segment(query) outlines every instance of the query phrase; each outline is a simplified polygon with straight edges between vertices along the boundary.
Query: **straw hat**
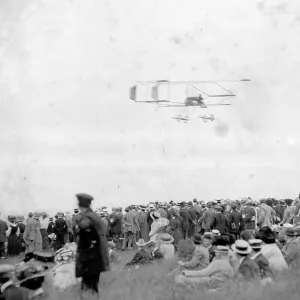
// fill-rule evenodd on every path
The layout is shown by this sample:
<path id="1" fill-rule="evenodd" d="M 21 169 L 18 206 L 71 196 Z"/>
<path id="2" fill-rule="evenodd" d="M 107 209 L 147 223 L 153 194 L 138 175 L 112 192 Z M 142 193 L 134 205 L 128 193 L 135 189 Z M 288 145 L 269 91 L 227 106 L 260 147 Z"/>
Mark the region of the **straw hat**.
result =
<path id="1" fill-rule="evenodd" d="M 250 247 L 249 243 L 243 240 L 237 240 L 233 246 L 232 244 L 232 250 L 238 254 L 250 254 L 252 252 L 252 248 Z"/>
<path id="2" fill-rule="evenodd" d="M 285 228 L 292 228 L 295 226 L 289 223 L 284 223 L 283 226 Z"/>
<path id="3" fill-rule="evenodd" d="M 218 253 L 228 254 L 229 248 L 230 247 L 226 246 L 219 245 L 215 247 L 214 250 L 217 254 Z"/>
<path id="4" fill-rule="evenodd" d="M 285 232 L 285 235 L 288 236 L 295 236 L 295 232 L 296 234 L 295 228 L 291 227 L 293 228 L 287 228 Z"/>
<path id="5" fill-rule="evenodd" d="M 263 245 L 263 241 L 259 239 L 250 239 L 248 242 L 252 249 L 261 249 Z"/>
<path id="6" fill-rule="evenodd" d="M 162 237 L 160 238 L 164 245 L 165 244 L 172 244 L 174 242 L 174 238 L 169 234 L 168 233 L 164 233 L 160 236 Z"/>
<path id="7" fill-rule="evenodd" d="M 203 234 L 203 238 L 213 239 L 213 233 L 211 232 L 206 232 Z"/>
<path id="8" fill-rule="evenodd" d="M 145 242 L 144 239 L 139 239 L 137 243 L 136 241 L 136 245 L 139 247 L 145 247 L 155 242 L 151 241 Z"/>
<path id="9" fill-rule="evenodd" d="M 150 203 L 148 207 L 150 208 L 148 209 L 155 209 L 155 205 L 152 203 Z"/>
<path id="10" fill-rule="evenodd" d="M 217 237 L 221 236 L 220 232 L 219 231 L 219 230 L 214 229 L 213 231 L 212 229 L 212 234 Z"/>
<path id="11" fill-rule="evenodd" d="M 300 236 L 300 226 L 298 226 L 294 228 L 295 234 L 295 236 Z"/>

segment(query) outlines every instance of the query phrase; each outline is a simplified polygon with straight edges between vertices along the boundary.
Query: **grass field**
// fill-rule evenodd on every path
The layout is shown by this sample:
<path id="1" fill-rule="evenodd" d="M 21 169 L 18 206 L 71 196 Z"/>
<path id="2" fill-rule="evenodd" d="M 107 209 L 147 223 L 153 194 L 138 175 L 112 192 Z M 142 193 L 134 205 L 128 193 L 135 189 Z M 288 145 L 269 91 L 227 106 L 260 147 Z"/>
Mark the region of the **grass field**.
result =
<path id="1" fill-rule="evenodd" d="M 102 274 L 100 282 L 100 299 L 111 300 L 172 300 L 170 299 L 187 300 L 224 300 L 222 299 L 235 300 L 261 299 L 270 300 L 300 300 L 300 270 L 279 274 L 274 282 L 265 286 L 256 285 L 246 282 L 229 282 L 219 291 L 210 292 L 201 287 L 192 287 L 175 284 L 174 279 L 166 274 L 176 265 L 176 261 L 172 261 L 141 268 L 138 270 L 124 270 L 119 267 L 114 267 L 113 271 Z M 98 297 L 87 294 L 81 294 L 79 285 L 62 292 L 57 290 L 53 290 L 48 280 L 45 284 L 46 299 L 53 300 L 93 299 L 98 299 Z M 134 252 L 119 252 L 122 260 L 122 265 L 130 259 Z M 20 258 L 8 258 L 10 259 L 0 261 L 0 263 L 14 263 L 20 261 Z"/>

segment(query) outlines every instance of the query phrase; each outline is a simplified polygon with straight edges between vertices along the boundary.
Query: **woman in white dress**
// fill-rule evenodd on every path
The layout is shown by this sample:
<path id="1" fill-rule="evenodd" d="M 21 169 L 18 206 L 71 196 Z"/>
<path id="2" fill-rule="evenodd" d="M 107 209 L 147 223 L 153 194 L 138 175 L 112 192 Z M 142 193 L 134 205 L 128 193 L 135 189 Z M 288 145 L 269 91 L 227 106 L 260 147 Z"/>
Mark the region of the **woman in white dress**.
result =
<path id="1" fill-rule="evenodd" d="M 169 223 L 168 219 L 162 218 L 160 216 L 159 211 L 158 213 L 157 211 L 152 214 L 154 220 L 151 226 L 151 230 L 149 233 L 150 240 L 155 242 L 157 248 L 160 244 L 160 238 L 162 234 L 166 232 L 166 228 L 169 224 Z"/>

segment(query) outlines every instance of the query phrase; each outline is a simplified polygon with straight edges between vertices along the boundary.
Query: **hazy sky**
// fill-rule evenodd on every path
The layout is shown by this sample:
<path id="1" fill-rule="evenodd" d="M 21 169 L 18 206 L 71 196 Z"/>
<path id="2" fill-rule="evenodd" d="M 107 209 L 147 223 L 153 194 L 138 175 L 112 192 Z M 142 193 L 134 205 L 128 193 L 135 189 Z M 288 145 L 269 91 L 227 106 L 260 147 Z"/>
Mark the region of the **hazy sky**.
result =
<path id="1" fill-rule="evenodd" d="M 73 209 L 75 205 L 74 194 L 78 192 L 91 193 L 95 198 L 95 206 L 106 205 L 111 206 L 165 200 L 211 199 L 217 197 L 265 196 L 296 197 L 299 191 L 300 129 L 300 55 L 300 2 L 296 0 L 277 1 L 231 0 L 206 1 L 198 0 L 111 0 L 107 1 L 91 0 L 0 0 L 0 210 L 13 211 Z M 165 109 L 156 111 L 154 106 L 136 104 L 129 100 L 129 87 L 141 80 L 167 79 L 172 80 L 223 80 L 249 77 L 252 83 L 239 86 L 232 107 L 217 107 L 202 113 L 213 113 L 217 119 L 215 123 L 207 123 L 194 119 L 188 124 L 178 123 L 170 118 L 178 113 L 185 114 L 183 110 Z M 200 112 L 190 111 L 193 117 Z"/>

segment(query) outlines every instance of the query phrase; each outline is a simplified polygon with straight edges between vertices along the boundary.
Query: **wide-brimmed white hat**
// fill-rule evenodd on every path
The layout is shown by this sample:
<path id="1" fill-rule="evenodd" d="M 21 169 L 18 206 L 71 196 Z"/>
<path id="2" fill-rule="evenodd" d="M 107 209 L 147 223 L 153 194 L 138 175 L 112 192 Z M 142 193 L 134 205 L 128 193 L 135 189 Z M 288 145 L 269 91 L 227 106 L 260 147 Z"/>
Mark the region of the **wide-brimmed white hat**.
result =
<path id="1" fill-rule="evenodd" d="M 248 242 L 243 240 L 237 240 L 232 246 L 232 250 L 238 254 L 250 254 L 252 251 L 252 249 Z"/>
<path id="2" fill-rule="evenodd" d="M 149 245 L 155 243 L 152 241 L 145 242 L 144 239 L 139 239 L 137 243 L 136 241 L 136 245 L 139 247 L 145 247 Z"/>
<path id="3" fill-rule="evenodd" d="M 220 230 L 215 229 L 213 231 L 212 229 L 212 234 L 218 237 L 221 236 L 221 235 L 219 231 Z"/>

